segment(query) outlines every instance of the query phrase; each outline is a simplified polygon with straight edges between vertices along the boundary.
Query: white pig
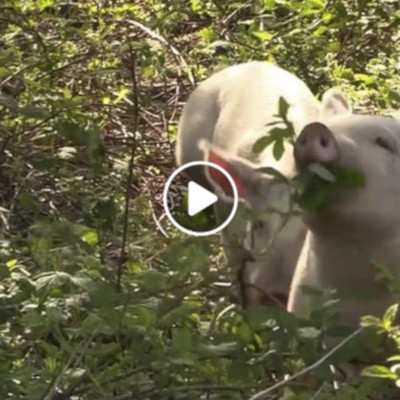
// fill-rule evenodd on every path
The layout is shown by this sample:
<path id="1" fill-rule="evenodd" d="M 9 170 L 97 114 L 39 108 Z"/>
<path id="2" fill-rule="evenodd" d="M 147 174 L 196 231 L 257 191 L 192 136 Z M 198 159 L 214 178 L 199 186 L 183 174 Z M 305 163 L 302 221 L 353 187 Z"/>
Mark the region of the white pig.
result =
<path id="1" fill-rule="evenodd" d="M 229 171 L 238 185 L 240 197 L 244 200 L 249 208 L 258 212 L 260 216 L 253 224 L 252 232 L 251 261 L 243 245 L 244 240 L 248 240 L 248 217 L 245 206 L 241 205 L 234 220 L 223 232 L 224 250 L 234 274 L 242 272 L 241 279 L 246 286 L 244 303 L 249 304 L 280 301 L 286 303 L 293 274 L 306 231 L 306 227 L 298 216 L 291 216 L 285 225 L 280 214 L 273 212 L 266 218 L 264 211 L 275 209 L 287 212 L 289 195 L 286 185 L 272 183 L 273 179 L 255 170 L 261 167 L 272 167 L 289 176 L 294 173 L 294 162 L 291 147 L 287 145 L 283 156 L 279 161 L 274 160 L 270 146 L 260 154 L 253 153 L 252 148 L 256 140 L 267 133 L 267 124 L 276 119 L 280 96 L 290 105 L 288 116 L 297 134 L 308 123 L 335 115 L 350 113 L 350 108 L 344 97 L 337 91 L 330 90 L 324 94 L 321 105 L 304 83 L 292 74 L 274 65 L 263 62 L 250 62 L 226 68 L 201 83 L 191 95 L 184 108 L 179 126 L 176 153 L 178 165 L 216 156 Z M 191 178 L 203 185 L 208 185 L 203 169 L 193 170 Z M 211 143 L 211 151 L 204 155 L 198 144 L 202 139 Z M 217 214 L 224 214 L 224 205 L 218 204 Z M 213 185 L 218 186 L 218 182 L 211 181 Z"/>
<path id="2" fill-rule="evenodd" d="M 305 127 L 295 143 L 294 155 L 300 171 L 310 163 L 321 162 L 360 171 L 365 179 L 365 186 L 355 190 L 338 190 L 326 207 L 318 212 L 303 212 L 305 223 L 308 229 L 306 238 L 296 270 L 289 299 L 288 309 L 299 316 L 308 317 L 312 309 L 317 306 L 315 297 L 305 295 L 302 287 L 306 285 L 322 290 L 334 289 L 337 293 L 341 322 L 353 326 L 359 323 L 360 316 L 368 314 L 380 316 L 388 306 L 399 301 L 398 297 L 389 291 L 386 283 L 376 279 L 377 271 L 376 265 L 380 265 L 388 269 L 393 277 L 398 279 L 400 274 L 400 121 L 387 118 L 352 115 L 348 117 L 338 117 L 322 123 L 312 123 Z"/>
<path id="3" fill-rule="evenodd" d="M 400 121 L 380 117 L 348 115 L 340 115 L 321 122 L 314 122 L 305 126 L 295 142 L 294 154 L 297 170 L 301 171 L 313 162 L 359 172 L 366 180 L 362 187 L 339 189 L 332 193 L 330 201 L 320 210 L 302 210 L 306 237 L 295 271 L 289 297 L 288 310 L 301 317 L 309 317 L 312 310 L 320 306 L 320 298 L 303 291 L 306 286 L 325 292 L 334 290 L 339 301 L 337 305 L 341 323 L 352 326 L 358 325 L 361 315 L 381 316 L 388 306 L 399 301 L 398 292 L 389 290 L 387 282 L 377 279 L 377 265 L 386 268 L 390 276 L 400 283 L 400 182 L 397 178 L 400 174 Z M 229 158 L 225 152 L 212 148 L 209 154 L 216 153 L 235 174 L 235 179 L 247 188 L 246 197 L 251 198 L 255 191 L 264 198 L 266 202 L 271 203 L 271 193 L 279 200 L 284 201 L 288 194 L 284 184 L 276 185 L 269 177 L 258 172 L 257 166 L 239 158 Z"/>

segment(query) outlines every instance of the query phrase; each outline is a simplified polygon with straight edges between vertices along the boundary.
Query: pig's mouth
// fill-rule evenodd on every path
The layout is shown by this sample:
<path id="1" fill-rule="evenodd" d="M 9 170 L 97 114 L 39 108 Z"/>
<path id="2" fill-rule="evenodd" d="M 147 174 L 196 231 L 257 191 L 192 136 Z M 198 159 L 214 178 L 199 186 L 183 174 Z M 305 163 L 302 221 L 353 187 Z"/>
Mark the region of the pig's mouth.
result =
<path id="1" fill-rule="evenodd" d="M 307 212 L 316 213 L 329 209 L 332 204 L 336 204 L 339 201 L 349 198 L 353 192 L 365 186 L 365 178 L 363 174 L 357 170 L 337 165 L 331 164 L 312 163 L 302 169 L 298 175 L 293 178 L 293 182 L 295 187 L 295 200 L 300 207 Z"/>

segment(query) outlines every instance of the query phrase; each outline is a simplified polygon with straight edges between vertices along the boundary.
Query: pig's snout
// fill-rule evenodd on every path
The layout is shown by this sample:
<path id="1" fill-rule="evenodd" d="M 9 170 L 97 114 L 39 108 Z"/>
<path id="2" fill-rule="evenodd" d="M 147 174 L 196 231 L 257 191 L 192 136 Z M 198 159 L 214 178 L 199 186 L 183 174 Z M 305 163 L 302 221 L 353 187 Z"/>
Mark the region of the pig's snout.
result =
<path id="1" fill-rule="evenodd" d="M 337 161 L 339 155 L 338 144 L 332 133 L 325 125 L 316 122 L 310 124 L 305 127 L 296 140 L 294 148 L 294 154 L 296 162 L 300 165 L 308 165 L 312 163 L 331 163 Z"/>

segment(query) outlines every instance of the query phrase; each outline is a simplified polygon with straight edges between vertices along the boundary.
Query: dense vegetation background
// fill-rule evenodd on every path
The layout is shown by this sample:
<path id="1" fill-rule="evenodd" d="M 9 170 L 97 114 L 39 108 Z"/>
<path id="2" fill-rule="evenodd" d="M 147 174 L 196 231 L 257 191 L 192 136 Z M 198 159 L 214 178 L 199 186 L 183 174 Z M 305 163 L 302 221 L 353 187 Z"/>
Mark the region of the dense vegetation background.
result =
<path id="1" fill-rule="evenodd" d="M 244 312 L 234 304 L 218 238 L 193 239 L 171 229 L 162 217 L 161 193 L 164 180 L 174 167 L 174 140 L 181 107 L 193 87 L 217 68 L 251 59 L 270 60 L 297 74 L 318 94 L 337 84 L 352 98 L 357 111 L 393 115 L 400 109 L 400 13 L 398 0 L 268 0 L 246 1 L 201 0 L 79 0 L 2 0 L 0 10 L 0 399 L 86 400 L 173 399 L 249 399 L 253 394 L 270 387 L 263 399 L 388 399 L 385 390 L 394 391 L 400 375 L 396 357 L 368 370 L 369 377 L 347 379 L 343 382 L 340 374 L 332 375 L 329 365 L 364 353 L 352 339 L 329 358 L 321 341 L 336 322 L 326 302 L 311 321 L 299 321 L 277 308 Z M 368 345 L 377 346 L 389 336 L 399 343 L 399 330 L 392 326 L 394 308 L 381 321 L 368 319 L 376 328 Z M 289 383 L 283 380 L 294 373 L 300 376 Z M 165 237 L 158 225 L 168 232 Z"/>

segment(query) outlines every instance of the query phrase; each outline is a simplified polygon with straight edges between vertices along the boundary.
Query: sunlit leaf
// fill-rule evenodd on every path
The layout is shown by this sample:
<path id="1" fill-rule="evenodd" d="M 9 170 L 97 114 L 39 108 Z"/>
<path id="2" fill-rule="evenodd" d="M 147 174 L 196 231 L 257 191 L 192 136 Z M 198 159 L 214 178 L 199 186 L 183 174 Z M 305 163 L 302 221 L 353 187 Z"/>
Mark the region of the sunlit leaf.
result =
<path id="1" fill-rule="evenodd" d="M 89 230 L 91 231 L 86 231 L 81 237 L 82 240 L 91 246 L 95 246 L 98 242 L 98 235 L 96 231 L 94 230 Z"/>
<path id="2" fill-rule="evenodd" d="M 268 41 L 272 39 L 273 38 L 273 34 L 270 33 L 265 31 L 254 31 L 256 32 L 252 32 L 252 33 L 254 36 L 262 41 Z"/>

